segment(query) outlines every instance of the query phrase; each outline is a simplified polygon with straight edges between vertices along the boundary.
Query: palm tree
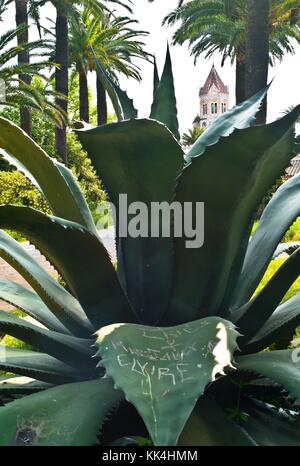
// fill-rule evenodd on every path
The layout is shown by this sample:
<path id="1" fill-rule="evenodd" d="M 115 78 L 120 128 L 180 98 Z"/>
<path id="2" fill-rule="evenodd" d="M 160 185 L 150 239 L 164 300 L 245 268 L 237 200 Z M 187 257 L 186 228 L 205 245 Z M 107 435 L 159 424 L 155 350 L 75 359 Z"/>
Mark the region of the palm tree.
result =
<path id="1" fill-rule="evenodd" d="M 57 104 L 66 114 L 68 110 L 68 67 L 69 59 L 68 52 L 69 54 L 68 39 L 68 19 L 66 6 L 63 1 L 54 1 L 53 3 L 56 8 L 56 18 L 55 33 L 56 37 L 55 48 L 55 62 L 58 66 L 55 70 L 55 91 L 65 97 L 64 98 L 58 97 L 55 99 Z M 66 124 L 65 123 L 60 127 L 56 125 L 56 151 L 62 158 L 65 164 L 68 165 L 67 154 Z"/>
<path id="2" fill-rule="evenodd" d="M 99 15 L 102 15 L 104 11 L 109 11 L 106 3 L 115 3 L 124 6 L 130 10 L 130 8 L 125 4 L 131 0 L 124 0 L 125 2 L 118 0 L 51 0 L 56 9 L 57 14 L 56 19 L 56 52 L 55 61 L 58 65 L 55 81 L 56 85 L 56 92 L 63 94 L 66 98 L 62 100 L 58 98 L 56 103 L 62 107 L 64 112 L 67 112 L 68 102 L 67 103 L 68 91 L 68 75 L 69 53 L 68 30 L 68 20 L 77 16 L 77 6 L 82 5 L 92 8 L 95 13 Z M 56 148 L 57 152 L 63 159 L 66 165 L 67 163 L 67 152 L 66 127 L 64 124 L 62 128 L 56 126 Z"/>
<path id="3" fill-rule="evenodd" d="M 70 24 L 70 33 L 69 37 L 70 51 L 70 63 L 74 64 L 76 72 L 79 74 L 80 118 L 85 121 L 89 122 L 89 107 L 88 98 L 87 75 L 88 71 L 95 71 L 94 52 L 102 65 L 115 80 L 116 78 L 116 72 L 135 79 L 140 80 L 139 68 L 132 61 L 133 58 L 137 58 L 148 59 L 149 55 L 143 50 L 144 43 L 137 39 L 148 34 L 144 31 L 140 31 L 130 27 L 137 22 L 127 17 L 112 17 L 105 15 L 101 18 L 92 14 L 91 10 L 86 9 L 81 12 L 79 20 L 75 18 Z M 97 77 L 97 103 L 98 123 L 99 125 L 107 123 L 107 108 L 106 93 L 101 81 Z"/>
<path id="4" fill-rule="evenodd" d="M 37 23 L 41 38 L 41 31 L 37 6 L 39 2 L 35 0 L 14 0 L 16 15 L 15 14 L 16 22 L 16 27 L 25 26 L 22 33 L 18 34 L 17 39 L 18 46 L 20 47 L 20 51 L 18 55 L 18 64 L 21 65 L 30 63 L 30 56 L 29 51 L 22 47 L 23 44 L 27 44 L 29 40 L 29 15 Z M 24 106 L 20 106 L 20 127 L 30 135 L 31 135 L 32 129 L 31 108 Z M 30 87 L 32 77 L 28 74 L 20 73 L 19 77 L 20 81 Z M 2 0 L 6 7 L 10 2 L 10 0 Z"/>
<path id="5" fill-rule="evenodd" d="M 87 74 L 93 67 L 92 61 L 91 47 L 94 47 L 97 40 L 97 32 L 99 29 L 100 20 L 92 15 L 91 9 L 84 9 L 80 14 L 78 18 L 74 18 L 70 21 L 69 36 L 69 47 L 70 53 L 69 60 L 69 64 L 74 67 L 72 75 L 74 79 L 75 74 L 78 73 L 79 79 L 79 112 L 80 120 L 87 122 L 89 122 L 89 104 L 88 85 Z"/>
<path id="6" fill-rule="evenodd" d="M 29 64 L 30 60 L 29 51 L 21 46 L 28 43 L 28 30 L 29 26 L 28 17 L 28 0 L 14 0 L 15 7 L 15 11 L 16 27 L 18 28 L 22 26 L 25 26 L 20 32 L 17 36 L 17 43 L 20 49 L 17 57 L 18 63 L 22 68 L 22 64 Z M 24 106 L 20 106 L 20 127 L 30 135 L 31 135 L 32 126 L 31 117 L 31 108 Z M 21 82 L 29 86 L 31 82 L 31 76 L 28 74 L 20 73 L 19 78 Z M 0 16 L 4 13 L 11 2 L 11 0 L 1 0 L 0 5 Z"/>
<path id="7" fill-rule="evenodd" d="M 188 130 L 188 131 L 189 132 L 183 133 L 181 141 L 184 147 L 185 146 L 192 146 L 200 136 L 205 130 L 205 128 L 201 127 L 193 127 L 193 128 Z"/>
<path id="8" fill-rule="evenodd" d="M 79 112 L 80 120 L 87 122 L 89 122 L 89 102 L 88 87 L 87 74 L 91 66 L 89 62 L 90 58 L 89 52 L 90 48 L 94 43 L 95 37 L 95 25 L 88 13 L 89 10 L 84 10 L 81 14 L 79 18 L 70 22 L 69 35 L 69 51 L 70 49 L 69 64 L 76 66 L 73 75 L 78 72 L 79 80 Z"/>
<path id="9" fill-rule="evenodd" d="M 269 47 L 269 20 L 270 4 L 269 0 L 259 0 L 259 6 L 257 0 L 248 0 L 247 7 L 248 13 L 246 31 L 246 61 L 245 65 L 246 69 L 245 76 L 245 80 L 246 98 L 249 98 L 267 85 L 268 79 Z M 256 124 L 266 124 L 267 108 L 267 102 L 264 98 L 264 102 L 260 110 L 256 116 Z"/>
<path id="10" fill-rule="evenodd" d="M 28 29 L 29 31 L 29 16 L 36 22 L 41 39 L 41 29 L 39 13 L 39 8 L 45 4 L 46 0 L 14 0 L 16 15 L 16 27 L 22 26 L 26 26 L 21 34 L 18 35 L 17 40 L 20 47 L 24 44 L 27 44 L 29 40 Z M 32 129 L 31 112 L 30 108 L 21 106 L 20 109 L 20 125 L 30 136 Z M 20 51 L 18 55 L 18 61 L 19 65 L 30 63 L 30 59 L 29 52 L 25 49 L 20 48 Z M 27 85 L 30 85 L 31 81 L 31 75 L 21 73 L 19 76 L 20 80 Z M 12 0 L 1 0 L 2 4 L 4 2 L 6 7 Z M 64 109 L 64 103 L 59 101 L 61 104 L 61 108 Z"/>
<path id="11" fill-rule="evenodd" d="M 55 72 L 55 90 L 57 93 L 56 104 L 60 106 L 65 114 L 67 113 L 68 105 L 68 87 L 69 78 L 68 73 L 69 55 L 68 26 L 69 20 L 78 14 L 77 7 L 84 5 L 92 8 L 96 13 L 100 15 L 109 10 L 107 4 L 119 4 L 131 11 L 128 5 L 132 0 L 30 0 L 31 4 L 31 13 L 38 21 L 39 17 L 39 8 L 43 6 L 50 1 L 56 9 L 55 37 L 56 35 L 55 62 L 58 65 Z M 66 123 L 61 127 L 56 126 L 56 151 L 67 166 L 67 156 Z"/>
<path id="12" fill-rule="evenodd" d="M 27 0 L 15 0 L 16 18 L 16 27 L 23 25 L 27 26 L 17 37 L 18 45 L 21 49 L 23 44 L 28 44 L 28 25 L 29 27 L 28 19 Z M 20 127 L 30 135 L 31 135 L 32 129 L 31 112 L 30 108 L 21 106 L 20 109 Z M 19 52 L 18 57 L 18 65 L 26 64 L 30 63 L 29 51 L 25 49 Z M 30 86 L 31 80 L 31 76 L 27 74 L 19 74 L 19 79 L 26 84 Z"/>
<path id="13" fill-rule="evenodd" d="M 48 61 L 41 61 L 33 63 L 19 63 L 11 64 L 16 60 L 20 53 L 20 51 L 24 51 L 31 56 L 40 55 L 37 51 L 42 49 L 51 50 L 51 42 L 43 40 L 39 40 L 20 45 L 14 45 L 19 35 L 24 33 L 27 28 L 24 24 L 16 28 L 8 31 L 0 36 L 0 78 L 5 86 L 5 96 L 0 100 L 0 104 L 10 106 L 36 110 L 60 125 L 65 116 L 55 104 L 53 101 L 53 93 L 41 71 L 50 65 Z M 23 75 L 27 75 L 31 79 L 36 76 L 40 76 L 43 80 L 45 84 L 44 88 L 40 90 L 30 84 L 28 84 L 19 78 Z"/>
<path id="14" fill-rule="evenodd" d="M 179 6 L 164 19 L 164 24 L 176 24 L 179 20 L 180 24 L 173 37 L 173 43 L 181 44 L 185 42 L 189 43 L 192 55 L 197 59 L 204 52 L 206 57 L 211 57 L 215 51 L 222 54 L 222 65 L 228 57 L 232 63 L 236 60 L 236 100 L 238 104 L 244 100 L 246 95 L 245 84 L 246 39 L 247 9 L 247 0 L 191 0 L 186 3 L 182 0 Z M 269 49 L 270 53 L 269 61 L 272 66 L 275 59 L 281 59 L 286 52 L 294 53 L 292 38 L 300 42 L 299 26 L 300 22 L 297 12 L 300 5 L 300 0 L 270 0 L 269 28 Z M 260 11 L 261 1 L 258 6 Z"/>

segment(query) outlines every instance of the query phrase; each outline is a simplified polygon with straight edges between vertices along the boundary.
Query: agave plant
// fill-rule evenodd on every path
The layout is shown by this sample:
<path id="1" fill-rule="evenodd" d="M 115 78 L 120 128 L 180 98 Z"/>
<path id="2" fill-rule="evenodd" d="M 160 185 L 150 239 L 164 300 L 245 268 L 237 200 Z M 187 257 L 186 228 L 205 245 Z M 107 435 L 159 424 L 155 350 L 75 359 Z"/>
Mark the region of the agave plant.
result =
<path id="1" fill-rule="evenodd" d="M 298 445 L 300 440 L 299 422 L 292 415 L 293 400 L 300 398 L 300 369 L 297 350 L 261 351 L 273 344 L 288 341 L 296 325 L 300 325 L 300 294 L 281 304 L 283 297 L 300 273 L 300 249 L 296 250 L 258 294 L 254 293 L 282 236 L 300 212 L 300 177 L 295 177 L 283 184 L 265 209 L 255 233 L 249 242 L 254 215 L 261 200 L 293 157 L 294 124 L 300 113 L 299 106 L 279 120 L 266 126 L 250 127 L 267 90 L 263 90 L 246 102 L 223 115 L 205 131 L 185 155 L 173 134 L 165 125 L 153 119 L 131 119 L 95 128 L 78 130 L 78 136 L 91 158 L 112 202 L 118 207 L 119 194 L 127 194 L 129 203 L 142 200 L 148 207 L 153 202 L 205 202 L 205 239 L 202 248 L 186 248 L 186 237 L 117 237 L 118 265 L 116 270 L 99 238 L 86 202 L 72 174 L 67 168 L 51 158 L 17 127 L 5 119 L 0 119 L 0 146 L 6 158 L 34 181 L 47 200 L 53 215 L 47 215 L 31 208 L 8 205 L 0 206 L 0 226 L 21 233 L 45 255 L 64 279 L 65 287 L 38 265 L 20 245 L 2 230 L 0 234 L 0 255 L 31 284 L 31 291 L 3 278 L 0 283 L 0 296 L 36 320 L 32 322 L 5 312 L 0 312 L 0 330 L 30 344 L 38 351 L 1 347 L 0 369 L 16 374 L 0 381 L 0 395 L 4 404 L 0 409 L 0 445 L 66 445 L 123 444 L 148 435 L 155 445 Z M 155 94 L 156 119 L 176 121 L 175 97 L 169 68 L 169 79 L 162 78 Z M 122 103 L 130 107 L 130 100 L 119 90 L 120 116 L 125 113 Z"/>

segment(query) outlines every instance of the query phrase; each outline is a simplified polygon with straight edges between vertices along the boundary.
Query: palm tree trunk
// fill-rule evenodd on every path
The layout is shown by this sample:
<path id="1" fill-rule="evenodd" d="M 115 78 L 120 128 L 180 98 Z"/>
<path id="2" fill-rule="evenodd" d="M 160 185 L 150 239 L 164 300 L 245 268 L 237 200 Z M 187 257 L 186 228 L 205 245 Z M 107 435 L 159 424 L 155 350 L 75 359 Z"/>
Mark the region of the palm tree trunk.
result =
<path id="1" fill-rule="evenodd" d="M 69 60 L 68 47 L 68 22 L 66 14 L 57 7 L 56 10 L 56 24 L 55 28 L 56 36 L 55 61 L 58 66 L 55 71 L 55 91 L 63 94 L 66 98 L 57 97 L 56 102 L 63 111 L 67 113 L 68 107 L 68 103 L 67 99 L 68 95 L 68 64 Z M 66 165 L 68 164 L 67 155 L 66 124 L 63 122 L 61 127 L 56 126 L 56 150 Z"/>
<path id="2" fill-rule="evenodd" d="M 84 121 L 88 123 L 89 123 L 89 104 L 88 89 L 88 85 L 87 76 L 84 70 L 80 68 L 79 73 L 79 106 L 80 120 Z"/>
<path id="3" fill-rule="evenodd" d="M 248 98 L 266 86 L 268 81 L 269 49 L 269 11 L 270 9 L 269 0 L 247 0 L 248 14 L 246 30 L 246 68 L 245 79 L 246 97 Z M 267 101 L 266 98 L 256 118 L 255 124 L 263 124 L 266 122 L 267 110 Z"/>
<path id="4" fill-rule="evenodd" d="M 296 25 L 299 18 L 299 8 L 296 8 L 291 10 L 290 23 L 292 26 Z"/>
<path id="5" fill-rule="evenodd" d="M 245 90 L 245 73 L 246 69 L 245 64 L 245 48 L 243 47 L 239 47 L 236 54 L 236 87 L 235 91 L 236 95 L 236 105 L 240 104 L 242 102 L 246 99 Z"/>
<path id="6" fill-rule="evenodd" d="M 97 109 L 98 125 L 102 125 L 107 123 L 107 104 L 106 93 L 105 89 L 102 84 L 102 83 L 98 77 L 97 78 L 97 84 L 96 82 L 97 90 Z"/>
<path id="7" fill-rule="evenodd" d="M 15 0 L 16 16 L 16 26 L 24 25 L 25 24 L 28 28 L 28 17 L 27 0 Z M 31 111 L 29 108 L 20 106 L 20 126 L 27 134 L 31 135 L 32 131 L 32 124 Z M 18 64 L 21 65 L 25 64 L 29 64 L 30 60 L 29 51 L 23 51 L 18 54 Z M 19 34 L 17 38 L 18 46 L 28 43 L 28 29 L 21 34 Z M 31 77 L 26 74 L 20 74 L 19 79 L 23 81 L 25 84 L 30 85 L 31 81 Z"/>

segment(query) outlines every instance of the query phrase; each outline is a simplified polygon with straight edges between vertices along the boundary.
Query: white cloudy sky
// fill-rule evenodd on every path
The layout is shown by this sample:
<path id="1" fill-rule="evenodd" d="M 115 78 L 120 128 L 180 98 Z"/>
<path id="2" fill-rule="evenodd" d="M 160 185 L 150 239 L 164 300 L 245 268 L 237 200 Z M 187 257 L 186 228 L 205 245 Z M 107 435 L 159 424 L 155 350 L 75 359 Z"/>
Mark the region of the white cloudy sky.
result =
<path id="1" fill-rule="evenodd" d="M 181 132 L 191 127 L 191 123 L 198 112 L 199 104 L 198 94 L 199 88 L 203 84 L 212 65 L 212 61 L 201 56 L 195 67 L 187 46 L 177 46 L 171 48 L 178 105 L 178 112 Z M 270 79 L 275 76 L 275 79 L 269 94 L 269 108 L 268 117 L 269 121 L 276 119 L 282 111 L 291 105 L 300 104 L 300 45 L 295 45 L 296 52 L 295 56 L 287 55 L 282 62 L 270 69 Z M 171 41 L 172 29 L 161 25 L 163 17 L 177 5 L 178 0 L 158 0 L 150 5 L 147 0 L 133 0 L 134 17 L 139 20 L 139 28 L 149 31 L 150 35 L 145 40 L 148 51 L 156 55 L 159 69 L 162 69 L 166 50 L 167 40 Z M 140 61 L 141 72 L 143 80 L 140 85 L 133 80 L 121 79 L 121 85 L 134 100 L 140 116 L 148 116 L 151 104 L 152 94 L 152 66 L 146 62 Z M 234 67 L 227 61 L 222 69 L 220 63 L 220 57 L 217 53 L 213 59 L 225 84 L 229 86 L 231 97 L 231 103 L 234 104 L 235 73 Z M 55 19 L 55 10 L 50 7 L 44 7 L 43 16 Z M 14 17 L 14 12 L 12 8 L 7 15 L 7 20 L 4 24 L 11 22 L 13 27 Z"/>

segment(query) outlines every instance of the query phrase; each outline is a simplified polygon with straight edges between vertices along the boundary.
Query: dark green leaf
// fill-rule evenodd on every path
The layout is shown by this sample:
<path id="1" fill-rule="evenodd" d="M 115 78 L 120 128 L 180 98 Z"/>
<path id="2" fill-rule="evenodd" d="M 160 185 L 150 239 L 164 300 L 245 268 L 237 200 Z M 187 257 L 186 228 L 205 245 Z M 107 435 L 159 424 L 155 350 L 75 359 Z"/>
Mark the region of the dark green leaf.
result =
<path id="1" fill-rule="evenodd" d="M 97 77 L 101 82 L 104 88 L 108 94 L 111 101 L 118 120 L 119 121 L 120 121 L 124 120 L 124 116 L 122 107 L 117 93 L 114 85 L 108 76 L 105 70 L 101 64 L 94 52 L 94 60 L 96 68 Z"/>
<path id="2" fill-rule="evenodd" d="M 92 216 L 87 204 L 71 171 L 61 164 L 48 156 L 28 135 L 15 125 L 4 118 L 0 117 L 0 148 L 4 150 L 4 157 L 26 175 L 32 181 L 36 184 L 46 198 L 54 214 L 68 220 L 77 222 L 87 227 L 91 232 L 95 232 L 95 228 Z"/>
<path id="3" fill-rule="evenodd" d="M 139 438 L 137 437 L 124 437 L 119 439 L 118 439 L 109 444 L 109 446 L 117 447 L 124 446 L 134 445 L 137 446 L 139 445 Z"/>
<path id="4" fill-rule="evenodd" d="M 279 243 L 272 257 L 272 260 L 277 258 L 283 253 L 290 255 L 294 252 L 300 247 L 300 243 L 298 242 L 290 242 L 286 243 L 282 242 L 284 243 Z"/>
<path id="5" fill-rule="evenodd" d="M 45 390 L 52 387 L 52 385 L 48 383 L 40 381 L 35 380 L 28 377 L 5 376 L 0 378 L 0 396 L 5 396 L 3 397 L 14 395 L 12 396 L 19 395 L 26 395 L 38 392 L 39 391 Z"/>
<path id="6" fill-rule="evenodd" d="M 261 446 L 299 446 L 300 440 L 300 430 L 299 421 L 290 417 L 284 413 L 280 412 L 261 403 L 248 402 L 244 407 L 249 415 L 246 422 L 241 422 L 241 425 L 254 440 Z"/>
<path id="7" fill-rule="evenodd" d="M 114 389 L 110 380 L 97 379 L 92 381 L 73 383 L 52 388 L 14 401 L 0 409 L 0 446 L 20 445 L 45 446 L 77 446 L 94 445 L 97 441 L 97 437 L 102 425 L 110 411 L 118 404 L 122 397 L 122 393 Z"/>
<path id="8" fill-rule="evenodd" d="M 155 445 L 175 445 L 182 430 L 198 398 L 203 392 L 207 384 L 215 378 L 216 374 L 223 373 L 223 369 L 227 366 L 231 366 L 231 357 L 236 348 L 236 338 L 238 334 L 230 323 L 217 317 L 211 317 L 175 327 L 149 327 L 132 324 L 117 324 L 102 328 L 98 333 L 99 354 L 102 358 L 101 365 L 105 367 L 107 373 L 125 394 L 127 400 L 134 404 L 144 421 Z"/>
<path id="9" fill-rule="evenodd" d="M 128 97 L 127 93 L 120 88 L 117 83 L 113 81 L 105 70 L 102 66 L 98 58 L 94 55 L 97 70 L 97 74 L 101 82 L 105 89 L 108 93 L 112 101 L 113 106 L 116 113 L 119 121 L 122 121 L 124 119 L 132 119 L 137 118 L 137 111 L 134 106 L 133 100 Z"/>
<path id="10" fill-rule="evenodd" d="M 86 340 L 63 334 L 42 328 L 30 323 L 19 317 L 0 310 L 0 329 L 4 332 L 26 342 L 42 351 L 47 353 L 58 359 L 75 367 L 84 367 L 93 371 L 94 366 L 94 362 L 90 359 L 93 354 L 91 346 L 94 340 Z"/>
<path id="11" fill-rule="evenodd" d="M 290 299 L 286 301 L 278 307 L 270 318 L 269 318 L 258 332 L 248 344 L 245 349 L 249 352 L 257 352 L 267 347 L 278 340 L 289 339 L 291 334 L 294 334 L 296 328 L 300 323 L 300 293 L 298 293 Z"/>
<path id="12" fill-rule="evenodd" d="M 257 444 L 245 430 L 231 419 L 216 402 L 212 397 L 203 395 L 199 400 L 184 429 L 179 439 L 178 446 L 252 446 Z"/>
<path id="13" fill-rule="evenodd" d="M 102 180 L 111 201 L 117 209 L 117 216 L 119 207 L 127 228 L 127 223 L 124 219 L 126 208 L 119 205 L 119 195 L 126 193 L 128 205 L 136 201 L 143 202 L 149 209 L 152 202 L 171 202 L 174 188 L 174 181 L 183 164 L 182 150 L 172 135 L 162 124 L 149 120 L 130 120 L 85 131 L 78 131 L 78 137 L 87 151 L 99 176 Z M 164 312 L 169 298 L 172 281 L 173 259 L 172 243 L 169 237 L 157 238 L 153 237 L 133 238 L 131 236 L 119 238 L 118 251 L 118 272 L 122 271 L 121 280 L 125 283 L 127 294 L 134 308 L 144 322 L 151 323 L 157 322 Z"/>
<path id="14" fill-rule="evenodd" d="M 24 287 L 18 283 L 5 279 L 0 279 L 0 298 L 5 301 L 17 307 L 50 329 L 62 333 L 70 333 L 52 313 L 34 291 Z"/>
<path id="15" fill-rule="evenodd" d="M 88 321 L 85 314 L 77 300 L 62 287 L 43 267 L 39 265 L 25 249 L 16 241 L 2 230 L 0 230 L 0 256 L 22 275 L 37 293 L 45 304 L 62 323 L 66 327 L 73 333 L 78 336 L 85 336 L 90 335 L 93 331 L 93 327 Z"/>
<path id="16" fill-rule="evenodd" d="M 267 352 L 264 352 L 237 357 L 235 361 L 237 368 L 250 371 L 257 374 L 260 374 L 273 380 L 290 392 L 290 394 L 298 400 L 300 399 L 300 349 L 294 350 L 283 350 Z"/>
<path id="17" fill-rule="evenodd" d="M 242 270 L 237 286 L 235 295 L 232 305 L 235 307 L 244 303 L 249 299 L 257 287 L 267 268 L 270 260 L 278 244 L 286 231 L 300 214 L 300 175 L 293 177 L 279 188 L 267 206 L 263 213 L 258 226 L 249 244 Z"/>
<path id="18" fill-rule="evenodd" d="M 155 97 L 155 96 L 159 83 L 160 79 L 159 78 L 156 59 L 154 56 L 154 62 L 153 79 L 153 102 Z"/>
<path id="19" fill-rule="evenodd" d="M 100 239 L 78 224 L 55 217 L 48 216 L 36 210 L 26 207 L 8 206 L 0 206 L 0 227 L 16 230 L 29 239 L 50 261 L 60 273 L 80 303 L 89 319 L 94 324 L 94 329 L 119 321 L 126 322 L 132 322 L 137 321 L 122 290 L 115 271 L 108 254 Z"/>
<path id="20" fill-rule="evenodd" d="M 172 66 L 171 57 L 168 45 L 165 64 L 161 79 L 157 85 L 151 110 L 150 118 L 157 120 L 160 122 L 165 124 L 178 140 L 180 139 L 179 128 L 178 130 L 177 107 Z"/>
<path id="21" fill-rule="evenodd" d="M 268 126 L 258 126 L 241 130 L 236 130 L 229 136 L 220 140 L 218 144 L 207 148 L 205 154 L 195 158 L 183 171 L 178 179 L 175 200 L 181 202 L 192 202 L 194 207 L 193 211 L 195 220 L 195 202 L 204 202 L 204 242 L 203 247 L 191 248 L 186 247 L 186 237 L 175 239 L 175 279 L 173 296 L 167 318 L 172 319 L 175 324 L 210 314 L 226 315 L 228 304 L 235 288 L 245 254 L 245 247 L 251 232 L 250 226 L 254 213 L 262 198 L 289 163 L 292 155 L 294 124 L 300 112 L 300 106 L 286 116 Z M 209 174 L 214 173 L 213 183 Z M 200 217 L 200 225 L 198 233 L 203 224 Z"/>
<path id="22" fill-rule="evenodd" d="M 59 384 L 73 382 L 83 379 L 85 374 L 81 374 L 68 365 L 52 357 L 47 354 L 15 348 L 12 348 L 0 345 L 0 366 L 1 370 L 33 378 L 42 381 L 50 383 Z M 0 392 L 5 389 L 13 389 L 13 387 L 4 386 L 3 382 L 0 383 Z"/>
<path id="23" fill-rule="evenodd" d="M 300 267 L 300 248 L 288 258 L 276 273 L 260 292 L 249 302 L 243 306 L 238 310 L 233 312 L 229 319 L 238 326 L 240 333 L 244 336 L 240 339 L 243 344 L 253 338 L 273 313 L 294 281 L 298 278 Z"/>
<path id="24" fill-rule="evenodd" d="M 127 91 L 122 90 L 116 83 L 113 83 L 114 88 L 117 95 L 119 99 L 120 105 L 121 103 L 124 119 L 132 119 L 137 118 L 138 114 L 137 110 L 135 109 L 133 100 L 129 98 L 126 92 Z"/>

